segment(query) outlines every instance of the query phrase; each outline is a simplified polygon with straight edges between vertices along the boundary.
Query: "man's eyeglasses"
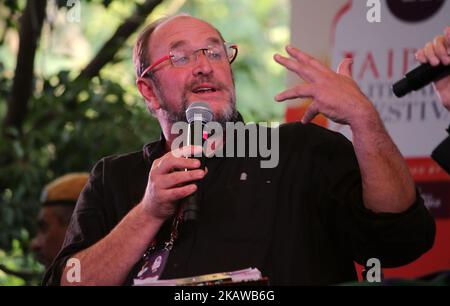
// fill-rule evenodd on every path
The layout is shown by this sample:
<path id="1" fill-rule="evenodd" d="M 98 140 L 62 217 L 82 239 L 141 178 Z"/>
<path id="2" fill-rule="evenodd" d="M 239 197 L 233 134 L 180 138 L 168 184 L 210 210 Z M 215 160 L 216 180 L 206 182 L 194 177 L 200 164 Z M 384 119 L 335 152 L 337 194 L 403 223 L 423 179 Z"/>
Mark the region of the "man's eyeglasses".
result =
<path id="1" fill-rule="evenodd" d="M 224 45 L 210 46 L 192 51 L 182 50 L 173 50 L 168 53 L 170 54 L 163 57 L 156 61 L 145 69 L 141 74 L 141 78 L 145 77 L 150 71 L 160 64 L 168 60 L 170 60 L 174 67 L 187 67 L 196 63 L 198 59 L 198 55 L 200 50 L 205 55 L 210 62 L 218 62 L 226 60 L 231 64 L 235 59 L 237 55 L 238 51 L 237 45 L 225 43 Z"/>

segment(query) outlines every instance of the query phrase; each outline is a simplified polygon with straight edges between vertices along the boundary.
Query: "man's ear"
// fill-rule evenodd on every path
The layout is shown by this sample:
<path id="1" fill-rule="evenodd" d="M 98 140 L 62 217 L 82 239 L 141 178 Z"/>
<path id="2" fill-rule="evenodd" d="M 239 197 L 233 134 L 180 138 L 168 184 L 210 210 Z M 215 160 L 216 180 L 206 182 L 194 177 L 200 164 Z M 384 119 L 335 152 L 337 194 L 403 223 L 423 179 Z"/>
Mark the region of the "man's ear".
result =
<path id="1" fill-rule="evenodd" d="M 137 87 L 140 93 L 145 100 L 148 105 L 151 109 L 156 110 L 160 108 L 160 103 L 155 93 L 155 91 L 154 84 L 149 80 L 145 78 L 137 78 L 136 83 Z"/>

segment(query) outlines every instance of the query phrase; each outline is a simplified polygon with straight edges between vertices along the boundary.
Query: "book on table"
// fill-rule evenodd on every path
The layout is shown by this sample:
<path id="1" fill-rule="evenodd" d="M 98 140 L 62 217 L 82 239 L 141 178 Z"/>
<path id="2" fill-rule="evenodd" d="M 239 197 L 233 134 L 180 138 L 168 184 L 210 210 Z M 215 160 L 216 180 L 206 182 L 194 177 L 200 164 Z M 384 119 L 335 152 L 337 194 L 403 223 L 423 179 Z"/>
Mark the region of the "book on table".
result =
<path id="1" fill-rule="evenodd" d="M 217 285 L 268 285 L 268 279 L 262 276 L 261 272 L 256 268 L 248 268 L 246 269 L 228 272 L 224 272 L 202 275 L 183 278 L 171 279 L 166 279 L 160 280 L 156 278 L 134 279 L 134 286 L 194 286 Z"/>

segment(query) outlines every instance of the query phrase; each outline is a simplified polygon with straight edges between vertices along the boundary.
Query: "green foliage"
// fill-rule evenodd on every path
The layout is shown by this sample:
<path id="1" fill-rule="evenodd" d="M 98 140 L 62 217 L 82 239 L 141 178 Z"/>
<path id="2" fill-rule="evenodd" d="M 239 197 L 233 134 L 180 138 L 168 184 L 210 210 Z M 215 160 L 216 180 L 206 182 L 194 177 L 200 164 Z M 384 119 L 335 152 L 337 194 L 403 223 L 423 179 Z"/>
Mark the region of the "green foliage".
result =
<path id="1" fill-rule="evenodd" d="M 44 32 L 36 59 L 36 72 L 35 89 L 21 133 L 15 130 L 1 131 L 13 136 L 8 138 L 0 136 L 0 264 L 14 270 L 42 273 L 43 269 L 30 255 L 30 243 L 34 233 L 40 195 L 43 186 L 55 178 L 68 172 L 89 171 L 95 162 L 103 156 L 128 152 L 141 149 L 143 145 L 159 137 L 159 127 L 155 119 L 149 115 L 135 87 L 131 57 L 132 39 L 124 43 L 124 47 L 114 60 L 101 71 L 100 76 L 88 81 L 73 82 L 75 77 L 86 63 L 82 56 L 93 56 L 120 23 L 134 7 L 134 2 L 120 0 L 82 1 L 82 22 L 76 32 L 73 25 L 53 28 L 52 32 Z M 179 10 L 209 21 L 222 32 L 226 40 L 238 43 L 239 55 L 233 66 L 237 89 L 237 107 L 247 121 L 282 121 L 284 106 L 273 102 L 273 96 L 285 87 L 284 70 L 272 61 L 272 54 L 282 51 L 289 38 L 288 24 L 289 0 L 226 1 L 212 0 L 186 0 Z M 15 58 L 11 57 L 13 48 L 0 44 L 0 121 L 6 113 L 6 98 L 11 87 Z M 0 14 L 0 24 L 5 24 L 5 16 L 17 16 L 23 9 L 25 2 L 9 0 L 0 5 L 9 7 L 9 15 Z M 0 271 L 0 284 L 17 285 L 38 283 L 36 278 L 24 279 L 6 275 Z M 57 52 L 58 39 L 70 35 L 70 40 L 80 49 L 70 54 Z M 166 0 L 158 11 L 170 7 L 181 0 Z M 15 23 L 9 23 L 10 31 L 17 31 Z M 83 41 L 87 42 L 87 49 L 81 49 Z M 64 6 L 64 2 L 58 1 L 60 6 Z"/>
<path id="2" fill-rule="evenodd" d="M 12 243 L 11 250 L 7 253 L 0 249 L 0 263 L 5 267 L 14 271 L 20 266 L 22 275 L 11 275 L 0 270 L 0 284 L 13 285 L 39 285 L 41 280 L 41 275 L 43 272 L 43 267 L 37 263 L 33 256 L 24 248 L 18 240 L 13 240 Z M 25 230 L 23 230 L 23 235 L 27 234 Z"/>
<path id="3" fill-rule="evenodd" d="M 2 193 L 2 219 L 0 227 L 0 247 L 9 249 L 11 238 L 20 239 L 18 232 L 7 228 L 20 230 L 20 225 L 33 220 L 33 212 L 28 210 L 36 206 L 42 186 L 50 180 L 68 172 L 79 171 L 89 171 L 93 164 L 103 156 L 127 152 L 131 150 L 139 150 L 143 144 L 158 136 L 159 129 L 155 120 L 146 111 L 137 98 L 128 93 L 117 83 L 97 77 L 87 84 L 77 84 L 71 83 L 67 72 L 63 71 L 43 82 L 43 90 L 32 99 L 23 130 L 23 136 L 3 139 L 0 148 L 2 169 L 1 178 L 2 186 L 6 187 Z M 10 131 L 14 134 L 19 135 L 18 131 Z M 81 86 L 83 90 L 77 94 Z"/>
<path id="4" fill-rule="evenodd" d="M 68 72 L 62 71 L 57 75 L 43 81 L 43 88 L 31 101 L 28 115 L 24 124 L 22 134 L 13 130 L 8 132 L 17 137 L 3 138 L 0 143 L 0 163 L 1 167 L 0 180 L 1 189 L 0 194 L 0 249 L 5 250 L 0 260 L 9 258 L 10 268 L 31 269 L 35 271 L 37 266 L 30 256 L 30 239 L 33 235 L 42 187 L 51 180 L 65 173 L 77 171 L 89 171 L 97 160 L 106 155 L 118 154 L 140 149 L 143 144 L 157 138 L 159 134 L 159 125 L 147 112 L 141 100 L 129 93 L 118 83 L 98 77 L 86 84 L 74 84 L 68 77 Z M 14 241 L 24 253 L 23 260 L 16 259 L 12 261 L 10 253 Z M 0 283 L 17 284 L 17 278 L 4 278 L 0 277 Z M 9 83 L 5 78 L 0 78 L 0 83 Z M 81 86 L 84 89 L 75 95 Z M 3 105 L 6 101 L 0 101 Z"/>

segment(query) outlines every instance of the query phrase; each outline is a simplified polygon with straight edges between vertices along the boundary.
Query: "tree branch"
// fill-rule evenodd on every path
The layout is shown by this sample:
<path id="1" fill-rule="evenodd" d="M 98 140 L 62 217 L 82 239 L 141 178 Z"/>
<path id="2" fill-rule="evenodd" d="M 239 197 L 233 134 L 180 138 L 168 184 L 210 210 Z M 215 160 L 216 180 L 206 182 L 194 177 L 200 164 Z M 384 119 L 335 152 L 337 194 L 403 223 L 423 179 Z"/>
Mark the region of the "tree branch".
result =
<path id="1" fill-rule="evenodd" d="M 115 55 L 120 49 L 125 41 L 134 33 L 156 6 L 160 4 L 163 0 L 146 0 L 145 2 L 137 6 L 134 13 L 124 21 L 124 23 L 118 27 L 116 31 L 108 41 L 103 46 L 92 60 L 81 72 L 75 80 L 75 82 L 80 79 L 86 79 L 88 80 L 96 76 L 99 72 L 108 62 L 112 61 Z"/>
<path id="2" fill-rule="evenodd" d="M 7 274 L 10 275 L 18 277 L 26 281 L 29 281 L 33 279 L 39 278 L 41 275 L 38 273 L 31 272 L 25 271 L 14 271 L 1 264 L 0 265 L 0 271 L 2 271 Z"/>
<path id="3" fill-rule="evenodd" d="M 28 0 L 26 7 L 20 21 L 19 38 L 19 48 L 16 67 L 11 92 L 7 100 L 7 112 L 3 123 L 5 127 L 15 127 L 20 131 L 27 112 L 28 101 L 31 96 L 33 91 L 34 63 L 35 56 L 42 27 L 45 16 L 46 0 Z"/>

